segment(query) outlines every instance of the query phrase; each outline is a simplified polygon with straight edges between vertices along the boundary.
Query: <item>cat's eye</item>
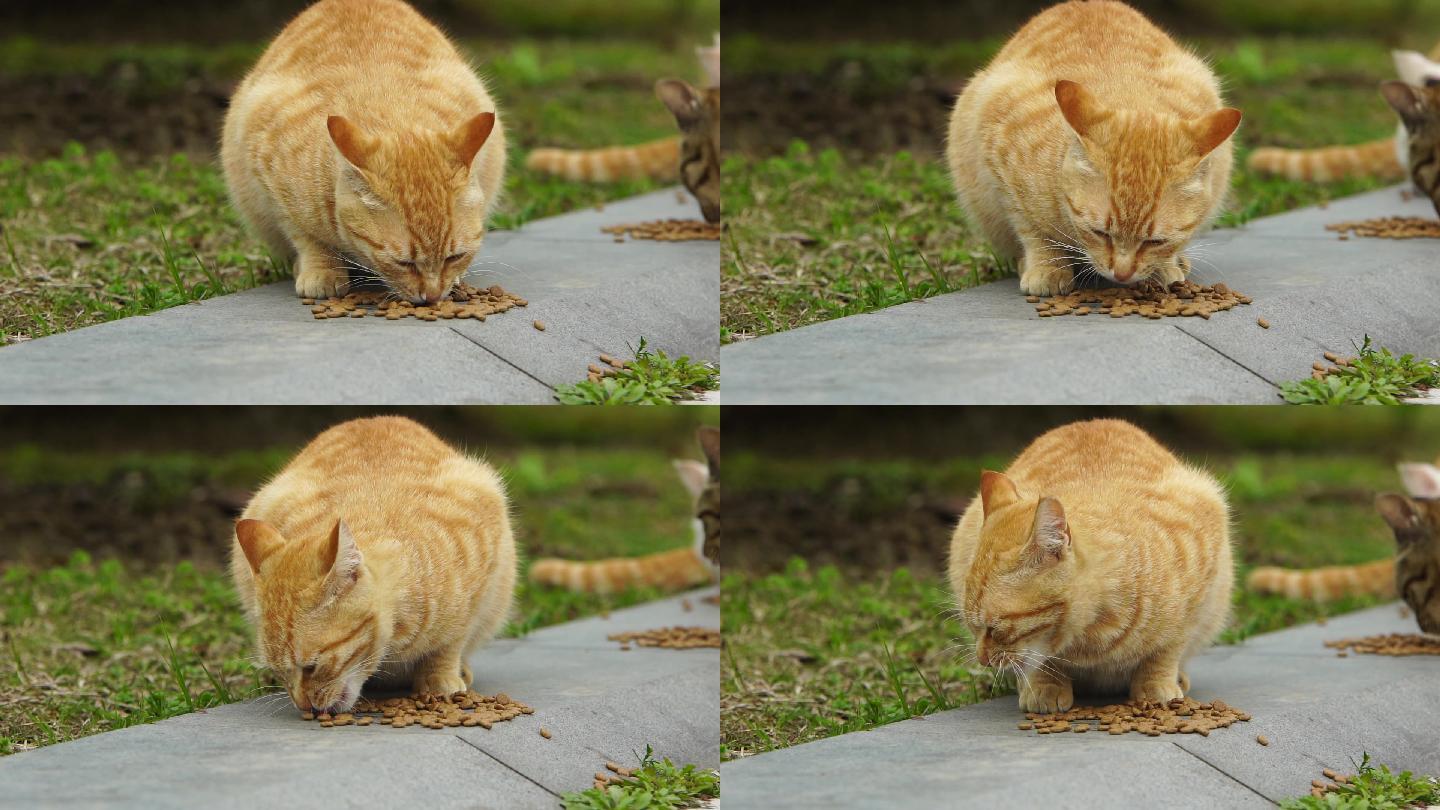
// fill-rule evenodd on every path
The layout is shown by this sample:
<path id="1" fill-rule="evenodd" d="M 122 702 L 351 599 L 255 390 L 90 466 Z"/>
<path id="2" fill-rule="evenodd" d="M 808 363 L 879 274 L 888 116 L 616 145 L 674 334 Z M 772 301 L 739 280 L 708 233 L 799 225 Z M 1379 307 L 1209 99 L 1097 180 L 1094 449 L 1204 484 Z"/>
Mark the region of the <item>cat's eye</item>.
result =
<path id="1" fill-rule="evenodd" d="M 416 267 L 416 263 L 414 261 L 402 260 L 397 260 L 396 263 L 398 266 L 403 267 L 409 269 L 413 269 Z"/>
<path id="2" fill-rule="evenodd" d="M 1152 247 L 1160 246 L 1166 244 L 1168 240 L 1159 238 L 1151 238 L 1143 240 L 1143 244 Z"/>
<path id="3" fill-rule="evenodd" d="M 461 252 L 463 253 L 458 253 L 448 256 L 445 260 L 447 264 L 457 261 L 464 258 L 468 254 Z"/>
<path id="4" fill-rule="evenodd" d="M 303 675 L 308 676 L 314 675 L 316 671 L 316 665 L 312 663 L 310 664 L 304 665 L 301 669 Z"/>
<path id="5" fill-rule="evenodd" d="M 1106 231 L 1102 229 L 1091 229 L 1091 233 L 1097 237 L 1108 240 L 1110 238 L 1110 234 Z"/>

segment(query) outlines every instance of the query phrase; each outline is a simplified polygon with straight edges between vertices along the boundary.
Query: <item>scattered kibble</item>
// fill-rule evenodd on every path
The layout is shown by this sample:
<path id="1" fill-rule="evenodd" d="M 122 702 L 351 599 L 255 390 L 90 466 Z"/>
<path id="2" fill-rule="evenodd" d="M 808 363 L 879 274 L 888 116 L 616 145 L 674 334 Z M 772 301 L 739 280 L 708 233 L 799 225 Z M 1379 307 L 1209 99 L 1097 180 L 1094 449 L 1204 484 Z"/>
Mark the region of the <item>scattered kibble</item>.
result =
<path id="1" fill-rule="evenodd" d="M 408 697 L 376 700 L 361 698 L 350 712 L 332 716 L 324 713 L 301 712 L 302 720 L 320 719 L 320 727 L 328 728 L 347 725 L 368 726 L 375 722 L 395 728 L 417 725 L 432 729 L 480 726 L 489 730 L 495 723 L 509 721 L 521 715 L 534 714 L 534 709 L 501 693 L 492 697 L 466 690 L 449 695 L 413 694 Z M 550 739 L 548 729 L 541 729 L 542 736 Z"/>
<path id="2" fill-rule="evenodd" d="M 1357 358 L 1342 357 L 1333 352 L 1326 351 L 1323 356 L 1330 365 L 1317 361 L 1312 364 L 1311 377 L 1318 380 L 1324 380 L 1329 374 L 1334 373 L 1347 366 Z"/>
<path id="3" fill-rule="evenodd" d="M 545 331 L 545 326 L 544 322 L 539 320 L 533 321 L 533 326 L 536 330 L 541 331 Z"/>
<path id="4" fill-rule="evenodd" d="M 1032 303 L 1041 318 L 1068 315 L 1085 315 L 1094 312 L 1116 318 L 1137 315 L 1149 319 L 1198 316 L 1207 320 L 1215 313 L 1250 304 L 1252 299 L 1232 290 L 1224 282 L 1206 287 L 1190 281 L 1177 281 L 1166 287 L 1154 280 L 1148 280 L 1133 287 L 1107 288 L 1079 290 L 1063 295 L 1037 299 Z"/>
<path id="5" fill-rule="evenodd" d="M 618 633 L 607 636 L 608 640 L 621 642 L 623 650 L 629 649 L 629 643 L 644 647 L 656 647 L 676 649 L 703 648 L 717 648 L 721 647 L 719 630 L 696 627 L 685 627 L 677 626 L 637 632 Z"/>
<path id="6" fill-rule="evenodd" d="M 426 321 L 457 319 L 485 320 L 487 316 L 502 313 L 514 308 L 528 306 L 527 300 L 506 291 L 498 285 L 482 288 L 472 286 L 462 281 L 457 283 L 447 299 L 433 305 L 415 305 L 408 301 L 394 300 L 393 294 L 385 292 L 359 292 L 321 300 L 310 298 L 300 298 L 301 303 L 309 307 L 315 320 L 338 318 L 384 317 L 389 320 L 398 320 L 410 317 Z M 544 325 L 536 320 L 536 328 L 544 331 Z"/>
<path id="7" fill-rule="evenodd" d="M 1352 232 L 1355 236 L 1394 239 L 1431 238 L 1440 238 L 1440 220 L 1421 217 L 1392 216 L 1359 221 L 1337 223 L 1324 226 L 1328 230 L 1340 233 L 1342 239 Z"/>
<path id="8" fill-rule="evenodd" d="M 539 735 L 548 740 L 552 738 L 551 732 L 545 727 L 541 727 L 539 730 Z"/>
<path id="9" fill-rule="evenodd" d="M 1095 707 L 1075 707 L 1065 712 L 1047 713 L 1026 713 L 1027 723 L 1019 723 L 1020 730 L 1033 730 L 1038 734 L 1065 733 L 1083 733 L 1090 730 L 1104 731 L 1113 736 L 1132 732 L 1153 736 L 1178 733 L 1208 735 L 1212 731 L 1252 719 L 1250 715 L 1219 700 L 1203 702 L 1188 698 L 1176 698 L 1167 703 L 1139 701 Z M 1268 745 L 1263 736 L 1256 739 Z"/>
<path id="10" fill-rule="evenodd" d="M 1270 329 L 1270 323 L 1267 319 L 1263 318 L 1257 319 L 1257 324 L 1263 329 Z"/>
<path id="11" fill-rule="evenodd" d="M 1269 742 L 1268 737 L 1262 734 L 1261 735 L 1257 735 L 1256 740 L 1261 746 L 1268 746 Z"/>
<path id="12" fill-rule="evenodd" d="M 1408 634 L 1394 633 L 1390 634 L 1336 640 L 1323 642 L 1325 646 L 1343 652 L 1349 650 L 1357 653 L 1393 656 L 1428 655 L 1440 655 L 1440 638 L 1417 634 Z"/>
<path id="13" fill-rule="evenodd" d="M 613 234 L 616 242 L 621 242 L 626 235 L 633 239 L 645 239 L 659 241 L 687 241 L 700 240 L 719 241 L 721 230 L 720 224 L 690 219 L 666 219 L 656 221 L 609 226 L 601 228 L 603 232 Z"/>

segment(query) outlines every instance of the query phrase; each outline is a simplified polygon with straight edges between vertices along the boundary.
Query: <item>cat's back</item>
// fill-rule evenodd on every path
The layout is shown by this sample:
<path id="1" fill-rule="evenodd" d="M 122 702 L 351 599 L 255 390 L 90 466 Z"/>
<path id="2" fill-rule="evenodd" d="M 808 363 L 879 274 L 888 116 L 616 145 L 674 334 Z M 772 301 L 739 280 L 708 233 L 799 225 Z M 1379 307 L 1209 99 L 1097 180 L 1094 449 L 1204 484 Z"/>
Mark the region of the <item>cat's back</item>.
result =
<path id="1" fill-rule="evenodd" d="M 1077 504 L 1101 502 L 1107 507 L 1146 502 L 1179 500 L 1208 501 L 1211 506 L 1223 503 L 1223 493 L 1212 475 L 1186 464 L 1142 429 L 1122 420 L 1099 419 L 1066 424 L 1042 435 L 1023 451 L 1006 472 L 1022 490 L 1056 496 Z"/>
<path id="2" fill-rule="evenodd" d="M 449 39 L 416 10 L 401 0 L 320 0 L 295 17 L 274 39 L 252 71 L 252 77 L 270 74 L 290 74 L 320 79 L 332 72 L 381 69 L 418 70 L 438 60 L 460 59 Z"/>

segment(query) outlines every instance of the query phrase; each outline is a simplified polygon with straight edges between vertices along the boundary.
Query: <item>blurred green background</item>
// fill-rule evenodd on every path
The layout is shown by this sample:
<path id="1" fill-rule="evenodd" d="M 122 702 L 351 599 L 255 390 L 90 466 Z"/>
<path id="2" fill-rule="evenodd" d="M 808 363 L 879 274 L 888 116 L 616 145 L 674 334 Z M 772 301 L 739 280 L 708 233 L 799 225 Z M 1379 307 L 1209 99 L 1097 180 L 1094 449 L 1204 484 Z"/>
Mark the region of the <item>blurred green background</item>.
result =
<path id="1" fill-rule="evenodd" d="M 180 2 L 50 3 L 14 0 L 0 4 L 0 229 L 0 346 L 232 292 L 283 278 L 290 272 L 247 233 L 230 205 L 216 159 L 221 122 L 234 87 L 272 38 L 306 3 L 293 0 L 248 0 L 200 6 Z M 538 146 L 582 148 L 632 144 L 675 134 L 675 120 L 652 94 L 656 79 L 672 77 L 701 82 L 695 46 L 710 44 L 720 22 L 720 0 L 556 0 L 538 3 L 521 0 L 431 0 L 414 5 L 453 36 L 496 97 L 511 145 L 505 193 L 492 218 L 492 228 L 513 229 L 537 219 L 659 188 L 656 181 L 638 180 L 599 185 L 564 181 L 525 170 L 527 152 Z"/>
<path id="2" fill-rule="evenodd" d="M 317 433 L 347 419 L 379 413 L 405 414 L 495 466 L 506 482 L 523 569 L 508 635 L 523 636 L 536 628 L 658 597 L 653 589 L 632 589 L 604 597 L 528 585 L 523 572 L 540 555 L 585 560 L 642 554 L 689 545 L 694 504 L 672 468 L 671 459 L 701 457 L 693 435 L 698 425 L 719 423 L 718 407 L 596 409 L 515 407 L 366 408 L 346 407 L 166 408 L 2 408 L 0 412 L 0 661 L 0 755 L 266 693 L 272 688 L 269 675 L 252 664 L 251 633 L 225 570 L 236 517 L 254 491 Z"/>
<path id="3" fill-rule="evenodd" d="M 981 469 L 1003 470 L 1031 440 L 1054 427 L 1085 418 L 1119 417 L 1142 427 L 1188 462 L 1202 466 L 1221 480 L 1229 496 L 1238 585 L 1257 564 L 1305 567 L 1366 562 L 1394 555 L 1393 535 L 1372 507 L 1376 492 L 1400 490 L 1396 461 L 1430 461 L 1440 454 L 1440 408 L 1318 408 L 1228 407 L 730 408 L 725 415 L 728 439 L 724 473 L 726 525 L 722 614 L 726 645 L 722 690 L 724 755 L 735 757 L 865 728 L 1009 693 L 1014 686 L 959 654 L 970 641 L 966 629 L 950 617 L 953 602 L 944 569 L 954 525 L 976 491 Z M 1256 595 L 1238 586 L 1222 644 L 1378 602 L 1373 597 L 1354 597 L 1327 604 Z"/>

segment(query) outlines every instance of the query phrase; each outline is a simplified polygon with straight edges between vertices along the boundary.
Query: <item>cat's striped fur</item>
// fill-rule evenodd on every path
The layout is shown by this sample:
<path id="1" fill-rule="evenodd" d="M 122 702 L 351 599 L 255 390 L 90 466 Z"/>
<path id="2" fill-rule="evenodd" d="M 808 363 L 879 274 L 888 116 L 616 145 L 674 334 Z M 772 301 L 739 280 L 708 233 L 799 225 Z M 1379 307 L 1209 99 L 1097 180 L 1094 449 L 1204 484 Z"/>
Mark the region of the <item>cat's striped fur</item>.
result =
<path id="1" fill-rule="evenodd" d="M 1349 595 L 1401 596 L 1414 612 L 1422 631 L 1440 634 L 1440 467 L 1428 464 L 1401 464 L 1399 470 L 1408 495 L 1384 493 L 1376 497 L 1376 508 L 1391 529 L 1397 543 L 1397 555 L 1391 558 L 1352 566 L 1335 566 L 1306 570 L 1261 567 L 1252 572 L 1247 582 L 1249 589 L 1263 593 L 1279 593 L 1290 597 L 1326 601 Z"/>
<path id="2" fill-rule="evenodd" d="M 379 417 L 345 422 L 320 434 L 254 495 L 237 524 L 230 568 L 235 585 L 255 629 L 258 658 L 274 672 L 300 710 L 344 711 L 352 705 L 371 676 L 421 692 L 448 694 L 467 688 L 473 676 L 464 659 L 501 629 L 510 612 L 518 561 L 502 482 L 491 466 L 454 450 L 421 425 L 400 417 Z"/>
<path id="3" fill-rule="evenodd" d="M 720 434 L 718 428 L 700 428 L 697 435 L 707 461 L 675 460 L 676 470 L 695 501 L 694 542 L 691 546 L 634 558 L 615 558 L 585 562 L 551 558 L 536 560 L 531 566 L 529 576 L 534 582 L 585 592 L 609 593 L 641 585 L 676 590 L 713 581 L 718 575 L 720 536 Z"/>
<path id="4" fill-rule="evenodd" d="M 984 471 L 980 489 L 953 533 L 948 573 L 962 619 L 972 634 L 979 663 L 1020 673 L 1020 704 L 1025 711 L 1060 711 L 1072 706 L 1076 688 L 1107 692 L 1128 690 L 1131 698 L 1160 701 L 1181 697 L 1189 686 L 1181 668 L 1187 659 L 1211 643 L 1227 621 L 1233 577 L 1228 507 L 1219 483 L 1206 472 L 1183 463 L 1139 428 L 1117 420 L 1095 420 L 1062 426 L 1037 438 L 1003 473 Z"/>
<path id="5" fill-rule="evenodd" d="M 231 197 L 242 216 L 278 257 L 294 257 L 296 294 L 320 298 L 343 291 L 350 275 L 380 280 L 413 303 L 436 302 L 445 296 L 482 245 L 487 217 L 501 192 L 506 155 L 505 136 L 495 103 L 477 74 L 439 30 L 401 0 L 319 0 L 283 29 L 234 92 L 225 121 L 220 152 Z"/>
<path id="6" fill-rule="evenodd" d="M 1021 291 L 1044 296 L 1071 290 L 1079 273 L 1091 273 L 1127 285 L 1154 277 L 1166 284 L 1183 278 L 1190 264 L 1182 253 L 1195 233 L 1211 223 L 1227 197 L 1232 159 L 1231 136 L 1240 123 L 1240 111 L 1223 107 L 1217 79 L 1209 67 L 1129 6 L 1112 0 L 1070 1 L 1041 12 L 1017 32 L 990 63 L 969 82 L 957 100 L 950 121 L 946 154 L 961 204 L 1001 259 L 1019 259 Z"/>
<path id="7" fill-rule="evenodd" d="M 1410 136 L 1403 118 L 1394 136 L 1357 145 L 1328 146 L 1312 149 L 1258 148 L 1251 154 L 1247 166 L 1260 174 L 1277 175 L 1294 180 L 1324 182 L 1350 177 L 1372 177 L 1382 179 L 1402 179 L 1410 173 L 1408 168 L 1412 163 Z M 1392 57 L 1401 82 L 1420 89 L 1440 82 L 1440 51 L 1438 44 L 1428 57 L 1414 51 L 1393 51 Z M 1389 98 L 1392 91 L 1383 91 L 1394 108 L 1395 102 Z"/>

